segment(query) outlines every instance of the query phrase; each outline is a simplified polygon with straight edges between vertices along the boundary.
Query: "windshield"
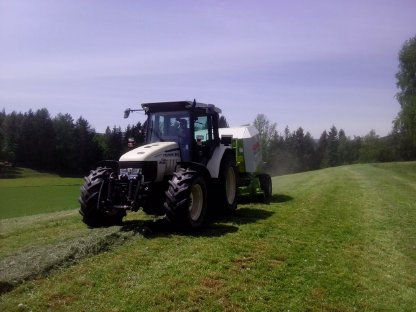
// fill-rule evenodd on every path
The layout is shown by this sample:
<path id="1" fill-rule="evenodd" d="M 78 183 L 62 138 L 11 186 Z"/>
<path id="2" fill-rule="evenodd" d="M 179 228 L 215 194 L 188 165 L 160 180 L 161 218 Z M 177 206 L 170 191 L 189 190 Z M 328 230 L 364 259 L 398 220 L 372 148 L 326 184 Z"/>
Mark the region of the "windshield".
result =
<path id="1" fill-rule="evenodd" d="M 147 143 L 151 143 L 163 141 L 171 141 L 178 142 L 179 137 L 186 135 L 190 136 L 189 135 L 190 131 L 190 116 L 188 111 L 175 111 L 171 112 L 162 112 L 150 113 L 148 121 Z"/>

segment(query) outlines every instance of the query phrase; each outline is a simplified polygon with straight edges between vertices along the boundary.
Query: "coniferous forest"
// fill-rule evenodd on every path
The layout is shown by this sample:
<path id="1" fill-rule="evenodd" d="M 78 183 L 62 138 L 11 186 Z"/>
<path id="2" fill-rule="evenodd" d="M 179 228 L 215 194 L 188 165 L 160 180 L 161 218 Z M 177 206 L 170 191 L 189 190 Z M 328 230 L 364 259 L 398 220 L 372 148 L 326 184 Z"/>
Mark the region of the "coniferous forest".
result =
<path id="1" fill-rule="evenodd" d="M 52 119 L 47 109 L 43 109 L 21 113 L 13 112 L 7 115 L 3 110 L 0 114 L 0 162 L 24 167 L 57 172 L 63 174 L 75 175 L 84 174 L 95 167 L 100 160 L 107 159 L 116 159 L 128 149 L 128 138 L 134 138 L 138 145 L 145 140 L 140 122 L 123 130 L 119 127 L 107 128 L 104 134 L 97 133 L 87 120 L 81 117 L 75 120 L 68 114 L 59 114 Z"/>
<path id="2" fill-rule="evenodd" d="M 128 138 L 133 138 L 138 145 L 144 142 L 144 130 L 141 122 L 123 129 L 119 127 L 107 128 L 105 133 L 97 133 L 87 120 L 81 117 L 75 120 L 68 114 L 60 114 L 52 118 L 47 109 L 43 109 L 21 113 L 13 112 L 7 115 L 3 110 L 0 114 L 0 163 L 20 166 L 72 175 L 84 174 L 96 166 L 97 162 L 104 159 L 117 159 L 128 150 Z M 324 130 L 319 139 L 315 139 L 301 127 L 292 132 L 287 126 L 282 134 L 276 130 L 276 124 L 270 122 L 263 114 L 258 114 L 253 123 L 259 131 L 263 149 L 264 169 L 272 175 L 278 175 L 356 163 L 380 162 L 414 160 L 416 155 L 400 132 L 392 130 L 391 134 L 385 137 L 379 137 L 373 130 L 363 137 L 355 136 L 351 139 L 343 130 L 333 126 L 328 130 Z"/>

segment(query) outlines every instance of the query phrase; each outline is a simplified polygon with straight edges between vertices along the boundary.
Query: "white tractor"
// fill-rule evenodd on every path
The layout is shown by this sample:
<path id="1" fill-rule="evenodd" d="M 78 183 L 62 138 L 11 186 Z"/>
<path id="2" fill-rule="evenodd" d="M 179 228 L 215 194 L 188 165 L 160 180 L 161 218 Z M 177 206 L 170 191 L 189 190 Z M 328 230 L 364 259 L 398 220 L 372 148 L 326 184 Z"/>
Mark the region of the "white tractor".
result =
<path id="1" fill-rule="evenodd" d="M 128 210 L 137 211 L 141 208 L 148 214 L 165 215 L 172 222 L 182 227 L 194 229 L 203 225 L 208 207 L 231 211 L 236 209 L 240 179 L 237 163 L 239 149 L 234 146 L 240 140 L 233 140 L 233 135 L 225 134 L 220 138 L 218 123 L 221 110 L 211 104 L 198 103 L 194 101 L 147 103 L 141 105 L 147 116 L 145 144 L 122 155 L 118 161 L 103 161 L 98 168 L 90 172 L 81 188 L 80 211 L 84 223 L 93 227 L 120 223 Z M 261 193 L 271 192 L 271 182 L 269 189 L 256 190 Z M 244 170 L 241 174 L 243 183 L 248 178 Z M 129 116 L 130 112 L 139 110 L 126 109 L 125 118 Z"/>

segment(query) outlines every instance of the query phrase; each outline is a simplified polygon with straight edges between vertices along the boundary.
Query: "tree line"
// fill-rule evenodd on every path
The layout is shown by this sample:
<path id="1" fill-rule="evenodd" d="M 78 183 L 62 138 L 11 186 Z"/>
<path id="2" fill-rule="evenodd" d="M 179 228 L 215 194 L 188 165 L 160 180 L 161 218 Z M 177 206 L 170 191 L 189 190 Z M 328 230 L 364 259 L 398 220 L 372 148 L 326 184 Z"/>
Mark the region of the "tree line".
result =
<path id="1" fill-rule="evenodd" d="M 144 141 L 143 128 L 140 122 L 123 130 L 119 127 L 107 128 L 104 134 L 97 133 L 86 119 L 80 117 L 76 120 L 69 114 L 59 114 L 52 119 L 46 107 L 38 110 L 21 113 L 13 112 L 7 115 L 4 110 L 0 114 L 0 161 L 3 165 L 7 163 L 42 170 L 53 171 L 64 174 L 85 174 L 101 160 L 106 159 L 117 159 L 123 152 L 127 151 L 129 138 L 134 138 L 136 145 Z"/>
<path id="2" fill-rule="evenodd" d="M 263 114 L 259 114 L 252 124 L 259 130 L 264 164 L 263 170 L 273 175 L 279 175 L 319 169 L 349 164 L 379 162 L 414 160 L 416 159 L 416 153 L 411 158 L 401 143 L 401 135 L 397 132 L 393 132 L 385 137 L 379 137 L 373 129 L 363 137 L 360 136 L 348 137 L 343 129 L 338 130 L 336 126 L 333 126 L 328 130 L 323 131 L 319 139 L 315 139 L 301 127 L 292 132 L 287 126 L 283 133 L 279 134 L 276 130 L 276 124 L 269 121 Z"/>
<path id="3" fill-rule="evenodd" d="M 144 132 L 143 125 L 139 122 L 135 125 L 130 125 L 125 129 L 118 127 L 107 127 L 104 134 L 96 133 L 87 120 L 81 117 L 75 120 L 68 114 L 59 114 L 52 119 L 47 109 L 43 108 L 36 111 L 6 114 L 4 110 L 0 113 L 0 162 L 7 162 L 21 166 L 67 174 L 84 174 L 96 166 L 99 161 L 105 159 L 117 159 L 128 150 L 130 144 L 139 145 L 144 142 Z M 380 162 L 416 159 L 416 153 L 409 153 L 408 142 L 402 138 L 402 133 L 395 130 L 388 136 L 381 138 L 373 130 L 363 137 L 356 136 L 352 138 L 348 137 L 344 131 L 333 126 L 328 131 L 324 130 L 319 139 L 315 139 L 301 127 L 292 132 L 287 126 L 281 135 L 276 129 L 276 124 L 269 121 L 265 115 L 259 114 L 252 123 L 259 131 L 265 165 L 263 169 L 273 175 L 278 175 L 311 170 L 348 164 L 374 162 Z M 225 117 L 221 116 L 221 127 L 229 127 Z"/>

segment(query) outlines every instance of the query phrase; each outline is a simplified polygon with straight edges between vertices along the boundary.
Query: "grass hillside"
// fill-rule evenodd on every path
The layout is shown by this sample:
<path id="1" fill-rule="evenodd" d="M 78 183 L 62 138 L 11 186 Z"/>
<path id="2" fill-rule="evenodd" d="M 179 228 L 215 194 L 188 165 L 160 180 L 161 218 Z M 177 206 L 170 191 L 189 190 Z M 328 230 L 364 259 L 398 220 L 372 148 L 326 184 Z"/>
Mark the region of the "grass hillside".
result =
<path id="1" fill-rule="evenodd" d="M 32 170 L 24 168 L 6 167 L 0 171 L 0 219 L 7 218 L 25 216 L 41 213 L 58 211 L 68 209 L 72 209 L 78 205 L 77 199 L 79 195 L 79 191 L 80 187 L 83 182 L 81 178 L 64 178 L 48 173 L 42 173 Z"/>
<path id="2" fill-rule="evenodd" d="M 413 311 L 416 304 L 416 162 L 347 166 L 273 178 L 274 198 L 270 205 L 248 203 L 240 206 L 234 215 L 217 218 L 204 229 L 191 235 L 176 233 L 162 219 L 152 220 L 140 212 L 129 215 L 123 225 L 108 228 L 88 229 L 81 222 L 76 210 L 51 213 L 0 220 L 0 285 L 3 293 L 0 298 L 0 311 L 265 311 Z"/>

